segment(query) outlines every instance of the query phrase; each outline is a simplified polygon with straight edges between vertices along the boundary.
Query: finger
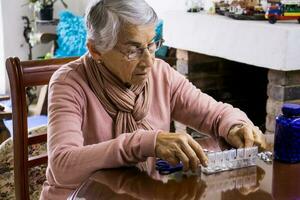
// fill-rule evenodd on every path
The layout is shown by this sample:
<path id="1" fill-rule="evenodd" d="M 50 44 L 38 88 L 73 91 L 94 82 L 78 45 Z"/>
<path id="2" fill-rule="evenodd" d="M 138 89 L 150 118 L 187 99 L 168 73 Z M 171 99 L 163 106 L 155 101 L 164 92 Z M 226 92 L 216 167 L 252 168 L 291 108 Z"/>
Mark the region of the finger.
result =
<path id="1" fill-rule="evenodd" d="M 199 143 L 195 141 L 195 140 L 191 138 L 191 140 L 189 140 L 189 143 L 192 148 L 196 154 L 198 158 L 203 166 L 207 167 L 208 161 L 208 159 L 202 148 Z"/>
<path id="2" fill-rule="evenodd" d="M 189 162 L 191 170 L 194 171 L 196 170 L 200 162 L 194 150 L 192 149 L 188 143 L 185 143 L 182 145 L 182 149 L 186 156 L 189 158 Z"/>
<path id="3" fill-rule="evenodd" d="M 258 128 L 256 129 L 255 129 L 253 134 L 254 136 L 254 144 L 261 148 L 262 148 L 262 150 L 266 149 L 267 148 L 267 144 L 265 136 Z"/>
<path id="4" fill-rule="evenodd" d="M 170 157 L 166 159 L 167 162 L 173 166 L 174 166 L 180 163 L 180 160 L 176 157 Z"/>
<path id="5" fill-rule="evenodd" d="M 253 131 L 254 140 L 254 144 L 258 146 L 260 146 L 261 140 L 261 138 L 258 132 L 259 131 Z"/>
<path id="6" fill-rule="evenodd" d="M 238 148 L 243 148 L 244 146 L 244 144 L 241 138 L 239 138 L 241 137 L 235 134 L 229 134 L 227 140 L 229 143 L 230 144 L 235 147 Z"/>
<path id="7" fill-rule="evenodd" d="M 256 144 L 260 144 L 262 141 L 261 135 L 262 133 L 258 127 L 256 125 L 253 130 L 254 141 Z"/>
<path id="8" fill-rule="evenodd" d="M 245 144 L 246 149 L 248 147 L 252 147 L 254 142 L 254 139 L 253 134 L 254 134 L 251 127 L 247 126 L 246 126 L 242 128 L 243 129 L 239 131 L 243 131 L 242 132 L 244 138 Z"/>
<path id="9" fill-rule="evenodd" d="M 178 148 L 178 149 L 175 153 L 176 157 L 182 162 L 183 166 L 183 170 L 186 171 L 189 169 L 189 159 L 182 150 Z"/>

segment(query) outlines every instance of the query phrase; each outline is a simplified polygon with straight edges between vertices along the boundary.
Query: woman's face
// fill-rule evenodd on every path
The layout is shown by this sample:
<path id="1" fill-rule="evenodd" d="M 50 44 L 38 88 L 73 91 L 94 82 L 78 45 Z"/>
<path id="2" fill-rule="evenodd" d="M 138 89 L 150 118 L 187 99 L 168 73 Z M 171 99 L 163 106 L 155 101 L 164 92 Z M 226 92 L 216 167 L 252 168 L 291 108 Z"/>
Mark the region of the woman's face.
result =
<path id="1" fill-rule="evenodd" d="M 119 78 L 122 82 L 130 84 L 139 84 L 143 82 L 149 75 L 150 71 L 153 66 L 154 60 L 155 45 L 151 45 L 155 36 L 155 25 L 145 25 L 141 26 L 129 25 L 127 24 L 122 27 L 120 32 L 118 36 L 118 41 L 115 47 L 111 50 L 100 55 L 100 59 L 104 62 L 104 64 L 113 74 Z M 145 49 L 148 47 L 148 50 Z"/>

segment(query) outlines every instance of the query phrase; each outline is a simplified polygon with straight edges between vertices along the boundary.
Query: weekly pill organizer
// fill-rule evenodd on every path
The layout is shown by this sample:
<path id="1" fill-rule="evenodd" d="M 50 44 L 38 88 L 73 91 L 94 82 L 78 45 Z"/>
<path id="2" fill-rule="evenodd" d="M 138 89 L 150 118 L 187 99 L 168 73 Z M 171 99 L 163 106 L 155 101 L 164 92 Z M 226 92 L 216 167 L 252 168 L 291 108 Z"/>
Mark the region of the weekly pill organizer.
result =
<path id="1" fill-rule="evenodd" d="M 258 153 L 258 147 L 254 146 L 256 147 L 244 148 L 234 149 L 214 152 L 204 149 L 208 159 L 208 163 L 207 167 L 201 166 L 197 172 L 193 172 L 189 171 L 185 172 L 182 172 L 183 166 L 182 162 L 174 166 L 171 165 L 165 161 L 158 159 L 156 162 L 156 170 L 158 170 L 161 175 L 166 175 L 171 174 L 175 172 L 178 172 L 186 174 L 195 174 L 202 173 L 206 175 L 215 174 L 220 172 L 232 170 L 249 167 L 256 166 L 257 157 L 268 164 L 271 164 L 273 159 L 273 153 L 268 151 L 264 152 Z"/>
<path id="2" fill-rule="evenodd" d="M 244 148 L 227 150 L 215 152 L 205 151 L 208 159 L 208 166 L 206 167 L 201 166 L 201 171 L 205 174 L 207 175 L 216 173 L 224 171 L 232 170 L 246 167 L 255 166 L 258 152 L 258 147 L 251 147 L 249 148 Z"/>

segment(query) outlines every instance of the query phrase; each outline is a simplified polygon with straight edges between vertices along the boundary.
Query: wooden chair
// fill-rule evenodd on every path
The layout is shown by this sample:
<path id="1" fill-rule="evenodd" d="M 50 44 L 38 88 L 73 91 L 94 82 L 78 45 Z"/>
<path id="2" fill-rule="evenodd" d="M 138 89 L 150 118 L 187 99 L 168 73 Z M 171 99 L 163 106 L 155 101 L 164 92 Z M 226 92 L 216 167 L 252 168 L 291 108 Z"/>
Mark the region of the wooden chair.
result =
<path id="1" fill-rule="evenodd" d="M 28 117 L 25 92 L 25 88 L 29 86 L 47 85 L 53 73 L 62 65 L 77 58 L 73 58 L 55 59 L 43 60 L 21 61 L 17 58 L 8 58 L 6 61 L 6 67 L 10 83 L 11 92 L 12 108 L 13 132 L 14 163 L 15 196 L 17 200 L 29 200 L 28 169 L 43 164 L 47 164 L 47 155 L 42 155 L 28 158 L 28 146 L 31 145 L 47 141 L 47 134 L 43 134 L 32 136 L 28 136 L 27 115 Z"/>

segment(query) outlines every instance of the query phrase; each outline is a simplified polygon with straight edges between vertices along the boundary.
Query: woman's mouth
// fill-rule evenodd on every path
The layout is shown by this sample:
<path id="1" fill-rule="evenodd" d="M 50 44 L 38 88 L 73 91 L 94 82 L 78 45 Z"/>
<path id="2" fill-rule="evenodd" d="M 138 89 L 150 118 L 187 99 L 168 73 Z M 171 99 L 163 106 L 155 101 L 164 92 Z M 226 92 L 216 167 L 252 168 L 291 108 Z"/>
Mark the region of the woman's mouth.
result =
<path id="1" fill-rule="evenodd" d="M 147 75 L 147 72 L 143 72 L 145 73 L 136 73 L 135 75 L 139 76 L 143 76 Z"/>

